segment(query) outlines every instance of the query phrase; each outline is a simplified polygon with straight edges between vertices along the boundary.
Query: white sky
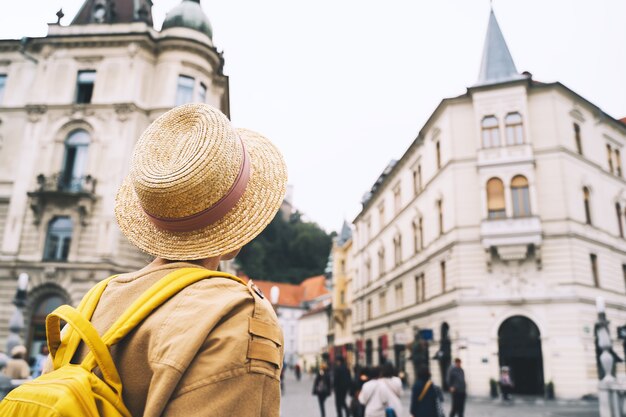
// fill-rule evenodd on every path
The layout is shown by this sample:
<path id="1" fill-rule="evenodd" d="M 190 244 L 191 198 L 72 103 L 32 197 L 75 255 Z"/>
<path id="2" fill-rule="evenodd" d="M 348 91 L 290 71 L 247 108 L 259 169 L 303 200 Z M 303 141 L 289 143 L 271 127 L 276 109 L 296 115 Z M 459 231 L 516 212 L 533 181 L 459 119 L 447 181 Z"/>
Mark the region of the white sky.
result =
<path id="1" fill-rule="evenodd" d="M 202 5 L 212 24 L 215 45 L 225 53 L 225 73 L 230 76 L 232 119 L 235 125 L 259 131 L 274 141 L 284 153 L 295 190 L 295 205 L 310 218 L 328 230 L 339 229 L 344 218 L 351 220 L 359 212 L 361 196 L 368 190 L 390 160 L 401 156 L 442 98 L 462 94 L 477 78 L 489 11 L 488 0 L 299 0 L 202 0 Z M 626 1 L 620 0 L 495 0 L 494 9 L 518 70 L 532 72 L 536 81 L 560 81 L 616 118 L 626 117 Z M 66 16 L 61 23 L 68 24 L 84 0 L 19 0 L 5 4 L 0 15 L 0 38 L 46 35 L 46 22 L 56 21 L 55 13 L 62 6 Z M 154 0 L 153 13 L 156 27 L 160 27 L 166 12 L 181 0 Z"/>

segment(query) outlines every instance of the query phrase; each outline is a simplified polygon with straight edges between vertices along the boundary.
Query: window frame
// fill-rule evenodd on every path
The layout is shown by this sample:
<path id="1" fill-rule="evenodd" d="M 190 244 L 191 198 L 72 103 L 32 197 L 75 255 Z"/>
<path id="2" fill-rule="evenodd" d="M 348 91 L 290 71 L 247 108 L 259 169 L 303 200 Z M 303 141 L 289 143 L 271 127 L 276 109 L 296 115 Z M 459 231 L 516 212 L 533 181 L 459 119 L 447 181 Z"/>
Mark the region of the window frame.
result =
<path id="1" fill-rule="evenodd" d="M 42 262 L 67 262 L 69 257 L 73 233 L 74 233 L 74 223 L 70 216 L 54 216 L 48 223 L 44 245 L 44 250 L 42 258 Z M 63 221 L 69 221 L 69 227 L 58 226 L 56 230 L 53 230 L 56 222 L 61 222 Z M 52 242 L 54 238 L 56 241 Z"/>
<path id="2" fill-rule="evenodd" d="M 97 75 L 97 70 L 88 69 L 90 70 L 84 69 L 86 70 L 80 70 L 77 72 L 76 85 L 76 91 L 74 99 L 74 104 L 91 104 L 93 99 L 93 95 L 95 88 L 95 83 Z M 81 81 L 81 75 L 86 76 L 89 74 L 93 75 L 93 80 Z"/>
<path id="3" fill-rule="evenodd" d="M 505 190 L 504 183 L 499 177 L 493 177 L 488 180 L 486 184 L 487 206 L 487 219 L 502 219 L 507 217 L 506 211 Z M 500 198 L 502 203 L 502 207 L 492 208 L 492 206 L 496 205 L 495 202 L 496 198 Z M 490 183 L 496 184 L 494 183 L 499 183 L 499 189 L 491 192 Z"/>
<path id="4" fill-rule="evenodd" d="M 523 218 L 532 216 L 532 208 L 530 198 L 529 182 L 526 176 L 522 175 L 516 175 L 511 180 L 510 190 L 511 190 L 512 213 L 514 218 Z M 525 181 L 525 185 L 514 185 L 515 179 L 522 179 Z"/>
<path id="5" fill-rule="evenodd" d="M 505 117 L 505 131 L 506 141 L 508 146 L 512 146 L 524 144 L 523 119 L 522 115 L 518 112 L 509 112 Z M 516 116 L 520 119 L 510 122 L 511 118 Z"/>
<path id="6" fill-rule="evenodd" d="M 499 119 L 494 115 L 485 115 L 481 121 L 481 140 L 482 148 L 484 149 L 500 147 L 502 146 L 502 142 L 500 136 L 500 130 Z M 488 122 L 493 121 L 492 120 L 496 123 L 487 125 Z"/>
<path id="7" fill-rule="evenodd" d="M 4 73 L 0 73 L 0 105 L 1 107 L 4 103 L 4 98 L 8 76 L 8 74 Z"/>

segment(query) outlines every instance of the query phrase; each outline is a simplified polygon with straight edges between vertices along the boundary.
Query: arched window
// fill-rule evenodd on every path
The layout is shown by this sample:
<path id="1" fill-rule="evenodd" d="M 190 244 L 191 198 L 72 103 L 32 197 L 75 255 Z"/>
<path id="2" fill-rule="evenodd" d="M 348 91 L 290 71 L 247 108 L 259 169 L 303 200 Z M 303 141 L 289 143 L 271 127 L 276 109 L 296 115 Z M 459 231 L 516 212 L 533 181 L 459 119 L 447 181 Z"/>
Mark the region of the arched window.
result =
<path id="1" fill-rule="evenodd" d="M 44 253 L 44 261 L 66 261 L 68 257 L 71 240 L 73 226 L 72 221 L 69 217 L 56 217 L 49 222 Z"/>
<path id="2" fill-rule="evenodd" d="M 496 147 L 500 146 L 499 127 L 498 119 L 494 116 L 485 116 L 482 121 L 482 139 L 484 148 Z"/>
<path id="3" fill-rule="evenodd" d="M 524 143 L 523 134 L 523 129 L 522 118 L 520 114 L 516 112 L 507 114 L 505 121 L 506 136 L 508 145 L 515 145 Z"/>
<path id="4" fill-rule="evenodd" d="M 394 239 L 394 261 L 396 267 L 402 263 L 402 238 L 401 234 L 398 234 Z"/>
<path id="5" fill-rule="evenodd" d="M 80 191 L 82 186 L 87 156 L 87 152 L 90 141 L 90 135 L 84 130 L 74 130 L 67 138 L 65 142 L 65 155 L 61 175 L 59 179 L 59 189 L 69 191 Z"/>
<path id="6" fill-rule="evenodd" d="M 513 209 L 513 217 L 523 217 L 528 216 L 531 214 L 528 182 L 525 176 L 518 175 L 513 178 L 511 184 L 511 190 Z"/>
<path id="7" fill-rule="evenodd" d="M 505 206 L 504 189 L 504 185 L 502 181 L 498 178 L 491 178 L 487 183 L 487 198 L 488 214 L 488 218 L 493 219 L 502 218 L 506 217 Z"/>
<path id="8" fill-rule="evenodd" d="M 592 224 L 590 206 L 590 193 L 589 188 L 585 186 L 582 190 L 583 190 L 584 207 L 585 215 L 585 222 L 590 225 Z"/>

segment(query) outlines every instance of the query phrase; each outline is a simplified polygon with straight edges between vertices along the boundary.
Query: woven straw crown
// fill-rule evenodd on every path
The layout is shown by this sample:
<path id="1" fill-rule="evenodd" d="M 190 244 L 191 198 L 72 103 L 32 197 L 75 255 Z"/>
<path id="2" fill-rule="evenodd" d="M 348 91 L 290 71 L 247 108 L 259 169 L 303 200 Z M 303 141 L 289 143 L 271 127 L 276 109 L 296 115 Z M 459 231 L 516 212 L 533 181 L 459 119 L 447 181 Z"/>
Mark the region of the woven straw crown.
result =
<path id="1" fill-rule="evenodd" d="M 264 137 L 251 131 L 233 128 L 230 122 L 219 110 L 204 104 L 189 104 L 172 109 L 153 122 L 144 132 L 135 147 L 129 175 L 121 187 L 116 200 L 116 216 L 121 229 L 131 242 L 148 253 L 173 260 L 201 259 L 230 252 L 249 242 L 265 228 L 280 207 L 286 188 L 286 169 L 280 152 Z M 164 224 L 201 216 L 215 207 L 222 209 L 218 216 L 211 217 L 200 227 L 175 231 Z"/>

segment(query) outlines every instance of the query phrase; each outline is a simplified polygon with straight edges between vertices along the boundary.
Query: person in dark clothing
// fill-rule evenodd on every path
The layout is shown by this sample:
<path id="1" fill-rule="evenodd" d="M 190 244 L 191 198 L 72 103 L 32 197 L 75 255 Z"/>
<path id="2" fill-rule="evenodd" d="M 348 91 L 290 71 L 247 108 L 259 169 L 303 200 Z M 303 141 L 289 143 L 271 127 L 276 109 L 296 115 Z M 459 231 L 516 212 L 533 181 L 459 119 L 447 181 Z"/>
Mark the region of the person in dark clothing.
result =
<path id="1" fill-rule="evenodd" d="M 350 372 L 345 364 L 345 360 L 341 355 L 336 358 L 333 379 L 333 388 L 335 396 L 335 400 L 337 413 L 337 417 L 342 417 L 343 413 L 342 410 L 345 410 L 346 417 L 350 417 L 350 411 L 346 403 L 346 397 L 351 387 L 352 382 Z"/>
<path id="2" fill-rule="evenodd" d="M 364 415 L 365 407 L 358 401 L 358 397 L 363 385 L 370 379 L 370 374 L 371 372 L 369 368 L 361 367 L 356 366 L 355 371 L 355 376 L 352 387 L 352 400 L 350 408 L 353 417 L 363 417 Z"/>
<path id="3" fill-rule="evenodd" d="M 410 410 L 411 417 L 438 417 L 441 415 L 439 410 L 442 410 L 443 396 L 441 389 L 439 387 L 432 383 L 430 371 L 427 368 L 423 367 L 418 370 L 417 380 L 413 386 L 411 395 Z"/>
<path id="4" fill-rule="evenodd" d="M 326 364 L 322 364 L 317 372 L 313 385 L 313 395 L 317 395 L 320 408 L 321 417 L 325 417 L 325 402 L 326 398 L 330 395 L 330 377 L 328 373 Z"/>
<path id="5" fill-rule="evenodd" d="M 466 397 L 466 384 L 464 372 L 461 366 L 461 360 L 457 357 L 454 362 L 455 364 L 448 370 L 447 380 L 450 391 L 452 395 L 452 406 L 449 417 L 453 417 L 457 415 L 460 417 L 464 417 L 464 412 Z"/>

